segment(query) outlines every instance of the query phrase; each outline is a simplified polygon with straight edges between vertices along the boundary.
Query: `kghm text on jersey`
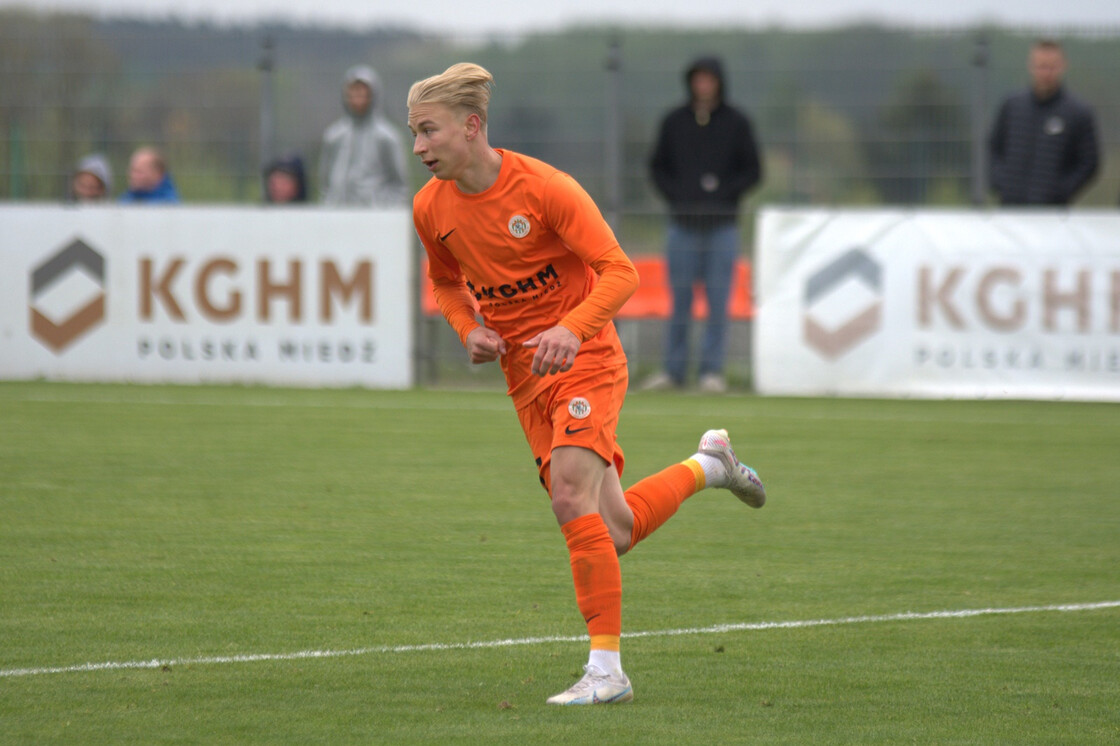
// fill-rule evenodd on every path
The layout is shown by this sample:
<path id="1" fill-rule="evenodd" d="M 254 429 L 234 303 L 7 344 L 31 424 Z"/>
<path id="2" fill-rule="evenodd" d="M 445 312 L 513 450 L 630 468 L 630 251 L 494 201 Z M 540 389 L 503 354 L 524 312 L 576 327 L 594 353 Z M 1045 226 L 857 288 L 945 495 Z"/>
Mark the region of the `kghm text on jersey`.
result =
<path id="1" fill-rule="evenodd" d="M 533 275 L 517 281 L 513 284 L 506 283 L 496 287 L 481 285 L 477 286 L 468 279 L 467 284 L 469 289 L 479 301 L 485 300 L 512 299 L 525 294 L 550 290 L 560 286 L 560 277 L 551 262 L 547 267 Z"/>

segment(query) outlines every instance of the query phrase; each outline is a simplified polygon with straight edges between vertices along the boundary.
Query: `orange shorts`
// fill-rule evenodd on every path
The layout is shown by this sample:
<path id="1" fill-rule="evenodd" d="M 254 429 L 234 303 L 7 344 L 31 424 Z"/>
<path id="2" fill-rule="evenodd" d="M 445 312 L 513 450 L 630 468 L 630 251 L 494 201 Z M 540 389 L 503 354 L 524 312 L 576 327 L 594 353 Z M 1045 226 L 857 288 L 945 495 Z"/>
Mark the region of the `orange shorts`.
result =
<path id="1" fill-rule="evenodd" d="M 562 446 L 575 446 L 594 451 L 608 463 L 613 463 L 621 476 L 624 465 L 624 454 L 617 442 L 616 431 L 628 384 L 628 374 L 626 364 L 586 373 L 564 375 L 532 401 L 516 411 L 537 465 L 542 486 L 550 491 L 550 466 L 552 449 Z"/>

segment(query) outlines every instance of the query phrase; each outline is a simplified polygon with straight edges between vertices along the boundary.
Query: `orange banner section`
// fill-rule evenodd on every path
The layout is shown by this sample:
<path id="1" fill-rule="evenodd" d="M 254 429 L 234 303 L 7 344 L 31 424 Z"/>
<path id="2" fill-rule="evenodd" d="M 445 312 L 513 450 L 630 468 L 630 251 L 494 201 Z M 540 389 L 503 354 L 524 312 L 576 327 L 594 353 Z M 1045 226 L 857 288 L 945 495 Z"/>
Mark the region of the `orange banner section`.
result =
<path id="1" fill-rule="evenodd" d="M 640 287 L 621 309 L 617 317 L 621 319 L 668 319 L 671 311 L 671 294 L 666 263 L 663 257 L 631 257 L 641 279 Z M 736 260 L 727 316 L 733 320 L 748 320 L 753 318 L 755 313 L 751 290 L 751 264 L 744 260 Z M 422 264 L 421 281 L 421 309 L 424 316 L 434 316 L 440 313 L 432 292 L 432 285 L 427 273 L 427 259 Z M 707 302 L 702 287 L 698 286 L 694 294 L 693 315 L 694 319 L 706 319 L 708 314 Z"/>

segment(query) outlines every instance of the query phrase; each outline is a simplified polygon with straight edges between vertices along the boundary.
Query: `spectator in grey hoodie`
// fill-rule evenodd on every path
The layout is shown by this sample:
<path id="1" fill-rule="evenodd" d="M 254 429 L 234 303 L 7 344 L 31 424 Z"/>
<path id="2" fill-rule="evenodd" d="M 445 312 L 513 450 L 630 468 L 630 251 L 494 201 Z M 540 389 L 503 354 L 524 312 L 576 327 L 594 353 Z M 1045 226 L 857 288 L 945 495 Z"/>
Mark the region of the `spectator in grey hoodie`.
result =
<path id="1" fill-rule="evenodd" d="M 349 69 L 345 76 L 343 91 L 344 116 L 328 127 L 324 134 L 319 165 L 320 200 L 326 205 L 386 208 L 404 206 L 408 200 L 406 160 L 402 139 L 397 129 L 388 122 L 383 113 L 381 84 L 374 70 L 364 64 Z"/>

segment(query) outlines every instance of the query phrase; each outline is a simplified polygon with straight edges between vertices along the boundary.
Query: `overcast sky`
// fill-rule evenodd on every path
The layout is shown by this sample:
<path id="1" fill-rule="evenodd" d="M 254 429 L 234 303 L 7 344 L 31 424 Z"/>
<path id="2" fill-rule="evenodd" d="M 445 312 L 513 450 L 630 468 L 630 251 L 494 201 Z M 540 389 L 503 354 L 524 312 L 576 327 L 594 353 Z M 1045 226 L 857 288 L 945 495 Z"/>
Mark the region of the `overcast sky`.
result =
<path id="1" fill-rule="evenodd" d="M 908 25 L 959 26 L 991 21 L 1007 25 L 1038 27 L 1053 31 L 1068 27 L 1120 27 L 1120 0 L 934 0 L 930 3 L 901 0 L 558 0 L 547 2 L 527 0 L 69 0 L 0 0 L 0 7 L 21 7 L 42 10 L 76 10 L 102 14 L 153 17 L 172 15 L 189 20 L 249 22 L 263 18 L 361 26 L 398 25 L 437 32 L 477 33 L 552 29 L 578 23 L 612 23 L 704 27 L 778 25 L 793 27 L 817 27 L 869 20 Z"/>

